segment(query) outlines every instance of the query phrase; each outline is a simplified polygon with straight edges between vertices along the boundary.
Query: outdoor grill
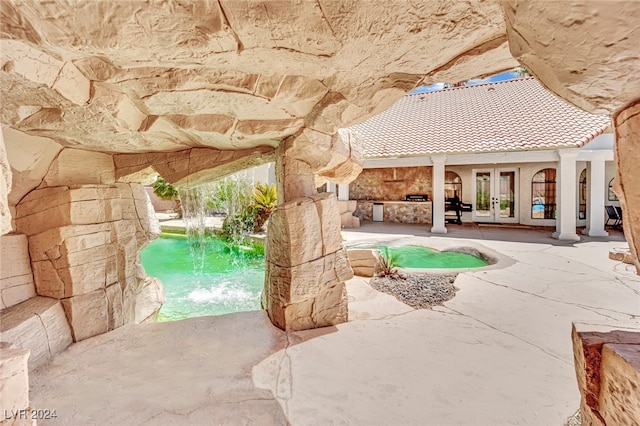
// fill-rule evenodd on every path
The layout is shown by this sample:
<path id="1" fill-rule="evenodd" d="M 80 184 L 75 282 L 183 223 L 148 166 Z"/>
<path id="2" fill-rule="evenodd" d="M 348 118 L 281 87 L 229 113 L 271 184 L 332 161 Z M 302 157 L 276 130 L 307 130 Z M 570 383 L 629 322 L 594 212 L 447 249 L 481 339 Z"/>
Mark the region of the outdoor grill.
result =
<path id="1" fill-rule="evenodd" d="M 425 202 L 429 200 L 428 195 L 426 194 L 407 194 L 404 199 L 405 201 L 420 202 Z"/>

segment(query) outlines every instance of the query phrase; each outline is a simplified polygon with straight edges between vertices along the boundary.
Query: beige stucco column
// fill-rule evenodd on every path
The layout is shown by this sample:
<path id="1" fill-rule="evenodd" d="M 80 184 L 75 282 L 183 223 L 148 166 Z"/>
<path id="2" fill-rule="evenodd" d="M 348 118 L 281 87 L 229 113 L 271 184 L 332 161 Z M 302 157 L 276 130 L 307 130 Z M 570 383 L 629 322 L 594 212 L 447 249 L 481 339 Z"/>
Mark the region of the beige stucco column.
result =
<path id="1" fill-rule="evenodd" d="M 588 204 L 587 205 L 587 227 L 582 233 L 589 236 L 609 236 L 604 227 L 605 223 L 604 213 L 605 197 L 605 159 L 606 153 L 594 151 L 591 155 L 591 159 L 587 164 L 587 180 L 588 184 L 587 195 Z"/>
<path id="2" fill-rule="evenodd" d="M 276 163 L 276 175 L 278 191 L 278 205 L 270 217 L 267 234 L 265 284 L 262 303 L 274 325 L 285 330 L 301 330 L 334 325 L 348 320 L 347 298 L 345 282 L 353 276 L 342 242 L 340 216 L 336 194 L 331 192 L 317 194 L 314 175 L 322 166 L 323 150 L 318 154 L 319 147 L 332 145 L 329 141 L 319 140 L 327 136 L 335 145 L 339 142 L 326 135 L 308 131 L 283 141 L 277 150 Z"/>
<path id="3" fill-rule="evenodd" d="M 556 232 L 553 233 L 553 237 L 560 240 L 579 241 L 580 238 L 576 232 L 576 158 L 578 154 L 578 149 L 564 149 L 558 150 L 559 160 L 558 165 L 556 206 L 557 210 L 556 223 Z"/>
<path id="4" fill-rule="evenodd" d="M 445 179 L 444 177 L 445 173 L 446 156 L 432 156 L 431 158 L 433 163 L 432 174 L 432 201 L 433 221 L 431 231 L 433 233 L 448 233 L 445 224 L 445 191 L 444 187 Z"/>
<path id="5" fill-rule="evenodd" d="M 350 196 L 349 189 L 349 184 L 339 184 L 338 187 L 338 199 L 341 201 L 348 201 Z"/>

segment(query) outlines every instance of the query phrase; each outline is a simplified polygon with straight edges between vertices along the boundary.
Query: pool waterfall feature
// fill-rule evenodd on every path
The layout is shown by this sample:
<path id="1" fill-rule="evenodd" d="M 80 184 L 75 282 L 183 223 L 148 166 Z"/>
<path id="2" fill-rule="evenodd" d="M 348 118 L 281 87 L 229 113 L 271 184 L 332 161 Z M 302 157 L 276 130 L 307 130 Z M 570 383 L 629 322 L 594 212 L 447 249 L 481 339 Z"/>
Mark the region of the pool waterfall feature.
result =
<path id="1" fill-rule="evenodd" d="M 260 309 L 260 296 L 264 283 L 264 246 L 252 239 L 244 229 L 232 226 L 226 227 L 224 237 L 212 233 L 206 226 L 206 217 L 213 205 L 224 210 L 230 219 L 242 216 L 243 202 L 254 188 L 254 179 L 251 173 L 244 171 L 227 177 L 220 181 L 191 187 L 178 187 L 185 234 L 163 233 L 160 238 L 142 250 L 141 257 L 147 273 L 161 279 L 168 299 L 158 315 L 159 320 L 176 320 L 195 316 L 224 314 L 234 312 Z"/>

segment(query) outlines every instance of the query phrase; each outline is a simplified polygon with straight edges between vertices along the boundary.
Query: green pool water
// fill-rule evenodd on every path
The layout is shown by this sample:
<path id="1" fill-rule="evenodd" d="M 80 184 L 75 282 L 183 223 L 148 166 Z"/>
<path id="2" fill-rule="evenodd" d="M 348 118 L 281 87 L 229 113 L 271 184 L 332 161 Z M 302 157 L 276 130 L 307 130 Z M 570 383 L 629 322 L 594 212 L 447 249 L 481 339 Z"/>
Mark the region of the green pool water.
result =
<path id="1" fill-rule="evenodd" d="M 259 251 L 243 251 L 233 253 L 223 241 L 214 237 L 205 239 L 204 248 L 204 262 L 201 270 L 195 269 L 188 240 L 183 236 L 162 236 L 141 251 L 142 262 L 148 274 L 161 280 L 165 289 L 167 301 L 160 311 L 159 321 L 168 321 L 208 315 L 219 315 L 234 312 L 256 310 L 260 309 L 260 300 L 264 279 L 264 255 Z"/>
<path id="2" fill-rule="evenodd" d="M 427 247 L 421 246 L 408 246 L 390 247 L 382 246 L 378 249 L 384 253 L 386 249 L 391 255 L 396 257 L 396 266 L 403 268 L 434 268 L 445 269 L 472 268 L 485 266 L 489 263 L 483 259 L 477 257 L 469 254 L 457 252 L 445 252 L 437 251 Z"/>

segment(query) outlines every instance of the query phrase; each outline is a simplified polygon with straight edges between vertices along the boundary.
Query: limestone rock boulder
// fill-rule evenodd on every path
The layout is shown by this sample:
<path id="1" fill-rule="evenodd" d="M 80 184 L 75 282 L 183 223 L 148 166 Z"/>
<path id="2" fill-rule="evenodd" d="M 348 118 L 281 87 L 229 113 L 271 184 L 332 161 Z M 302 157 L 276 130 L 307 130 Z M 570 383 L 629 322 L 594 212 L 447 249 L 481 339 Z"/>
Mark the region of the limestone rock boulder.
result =
<path id="1" fill-rule="evenodd" d="M 167 153 L 119 154 L 114 156 L 116 171 L 116 178 L 120 181 L 125 181 L 132 175 L 141 174 L 141 177 L 151 173 L 158 173 L 169 182 L 177 186 L 196 186 L 224 176 L 234 171 L 260 165 L 273 160 L 274 148 L 266 145 L 262 145 L 255 148 L 232 150 L 221 150 L 210 148 L 195 148 Z"/>
<path id="2" fill-rule="evenodd" d="M 135 322 L 140 323 L 151 322 L 155 321 L 157 313 L 166 301 L 166 296 L 162 285 L 159 279 L 156 278 L 146 277 L 139 292 L 136 296 L 135 313 Z"/>
<path id="3" fill-rule="evenodd" d="M 35 136 L 22 132 L 16 130 L 9 127 L 3 126 L 2 131 L 5 143 L 8 159 L 11 167 L 12 179 L 11 190 L 9 196 L 9 204 L 15 205 L 30 191 L 40 185 L 51 164 L 62 149 L 62 146 L 49 138 Z"/>
<path id="4" fill-rule="evenodd" d="M 365 2 L 325 1 L 302 3 L 293 1 L 240 3 L 232 1 L 184 3 L 167 9 L 132 1 L 104 3 L 85 0 L 69 5 L 30 0 L 2 3 L 2 32 L 0 89 L 3 96 L 2 124 L 35 136 L 52 137 L 63 146 L 109 153 L 164 152 L 200 147 L 233 150 L 278 145 L 281 141 L 306 129 L 332 136 L 340 129 L 385 109 L 408 90 L 419 84 L 435 81 L 458 81 L 478 75 L 502 70 L 517 65 L 509 55 L 502 13 L 496 1 L 450 5 L 446 3 L 399 3 L 390 8 L 384 1 Z M 325 173 L 341 175 L 353 173 L 337 167 L 344 162 L 338 159 Z"/>
<path id="5" fill-rule="evenodd" d="M 640 386 L 640 333 L 626 330 L 618 330 L 613 327 L 597 326 L 590 324 L 573 324 L 572 335 L 574 354 L 574 361 L 581 399 L 581 415 L 583 424 L 600 425 L 612 424 L 631 425 L 640 423 L 640 412 L 635 408 L 640 407 L 637 390 Z"/>
<path id="6" fill-rule="evenodd" d="M 68 323 L 60 301 L 44 297 L 35 297 L 21 303 L 0 311 L 0 341 L 8 342 L 20 348 L 28 349 L 30 353 L 29 362 L 29 370 L 34 369 L 65 349 L 71 344 L 72 340 L 71 330 Z"/>
<path id="7" fill-rule="evenodd" d="M 266 260 L 277 265 L 287 267 L 300 265 L 322 257 L 340 250 L 342 242 L 336 196 L 331 193 L 324 193 L 282 204 L 272 214 L 269 221 L 269 229 L 267 240 Z"/>
<path id="8" fill-rule="evenodd" d="M 637 388 L 640 383 L 640 339 L 634 344 L 604 344 L 602 351 L 602 360 L 601 391 L 599 403 L 599 412 L 607 424 L 623 425 L 628 426 L 640 424 L 640 393 Z"/>
<path id="9" fill-rule="evenodd" d="M 363 141 L 356 133 L 346 130 L 332 136 L 324 133 L 309 129 L 304 129 L 303 131 L 285 140 L 278 148 L 276 154 L 282 157 L 282 161 L 276 163 L 276 174 L 282 178 L 278 180 L 280 186 L 279 193 L 284 195 L 285 201 L 310 195 L 315 192 L 315 188 L 328 181 L 347 183 L 356 178 L 362 170 L 364 145 Z"/>
<path id="10" fill-rule="evenodd" d="M 35 289 L 29 256 L 27 237 L 23 234 L 10 234 L 8 235 L 0 236 L 0 277 L 0 309 L 4 309 L 15 305 L 35 296 Z"/>
<path id="11" fill-rule="evenodd" d="M 6 342 L 0 342 L 0 393 L 2 397 L 0 401 L 0 408 L 3 413 L 3 419 L 2 424 L 4 425 L 8 415 L 11 417 L 9 413 L 16 413 L 20 410 L 26 410 L 29 406 L 29 394 L 28 365 L 29 349 L 19 348 Z"/>
<path id="12" fill-rule="evenodd" d="M 80 341 L 93 336 L 107 332 L 109 328 L 108 302 L 105 289 L 101 288 L 92 292 L 77 295 L 62 300 L 63 306 L 73 333 L 74 342 Z"/>
<path id="13" fill-rule="evenodd" d="M 637 100 L 639 95 L 637 89 L 640 85 L 640 77 L 634 72 L 640 65 L 636 40 L 640 35 L 640 29 L 636 24 L 640 19 L 640 10 L 634 2 L 603 2 L 575 1 L 568 3 L 547 3 L 535 5 L 525 1 L 509 0 L 503 2 L 510 49 L 513 56 L 538 77 L 546 87 L 570 102 L 585 110 L 597 113 L 610 114 Z M 567 52 L 566 46 L 572 46 L 571 52 Z M 592 36 L 586 37 L 589 32 Z"/>
<path id="14" fill-rule="evenodd" d="M 354 275 L 366 277 L 374 277 L 377 271 L 379 259 L 379 253 L 377 249 L 352 249 L 348 251 L 348 257 L 351 267 L 353 270 Z"/>
<path id="15" fill-rule="evenodd" d="M 146 190 L 141 185 L 119 183 L 108 185 L 85 185 L 50 187 L 32 191 L 16 206 L 16 227 L 28 235 L 29 253 L 23 253 L 25 259 L 30 259 L 37 294 L 61 300 L 76 342 L 136 321 L 137 311 L 153 303 L 155 311 L 164 303 L 164 297 L 154 296 L 162 292 L 160 283 L 146 284 L 146 273 L 138 274 L 139 249 L 159 235 L 160 228 Z M 148 297 L 141 297 L 141 307 L 135 307 L 142 290 Z"/>
<path id="16" fill-rule="evenodd" d="M 51 187 L 66 185 L 83 184 L 111 184 L 115 182 L 115 169 L 112 156 L 107 154 L 68 148 L 64 148 L 53 162 L 44 178 L 43 185 Z"/>
<path id="17" fill-rule="evenodd" d="M 346 289 L 344 282 L 354 276 L 342 245 L 337 199 L 334 193 L 324 193 L 283 203 L 276 208 L 270 218 L 267 236 L 266 255 L 265 288 L 263 294 L 263 304 L 275 325 L 285 330 L 301 330 L 338 324 L 348 319 Z"/>
<path id="18" fill-rule="evenodd" d="M 630 249 L 629 248 L 623 249 L 625 248 L 615 248 L 609 251 L 609 259 L 621 262 L 628 264 L 634 264 L 635 259 Z"/>
<path id="19" fill-rule="evenodd" d="M 638 180 L 636 171 L 637 165 L 640 160 L 640 152 L 637 147 L 637 142 L 640 138 L 640 101 L 617 114 L 614 118 L 616 141 L 614 152 L 617 164 L 616 191 L 619 197 L 623 215 L 624 232 L 636 270 L 640 275 L 640 261 L 638 257 L 640 250 L 640 192 L 633 188 L 637 188 Z"/>
<path id="20" fill-rule="evenodd" d="M 309 262 L 291 267 L 281 267 L 271 262 L 266 280 L 270 282 L 272 297 L 283 303 L 299 303 L 312 299 L 326 288 L 334 287 L 353 277 L 345 251 L 341 250 L 331 254 Z"/>

